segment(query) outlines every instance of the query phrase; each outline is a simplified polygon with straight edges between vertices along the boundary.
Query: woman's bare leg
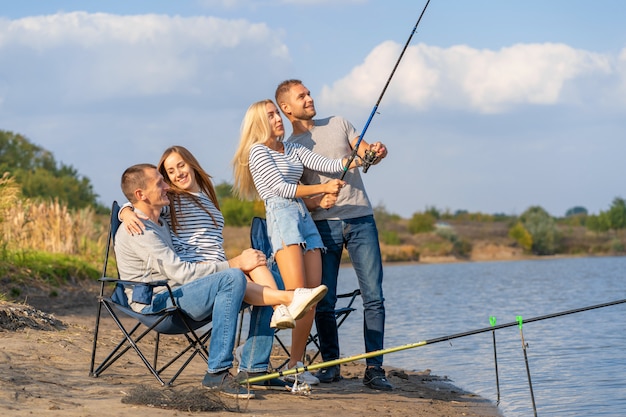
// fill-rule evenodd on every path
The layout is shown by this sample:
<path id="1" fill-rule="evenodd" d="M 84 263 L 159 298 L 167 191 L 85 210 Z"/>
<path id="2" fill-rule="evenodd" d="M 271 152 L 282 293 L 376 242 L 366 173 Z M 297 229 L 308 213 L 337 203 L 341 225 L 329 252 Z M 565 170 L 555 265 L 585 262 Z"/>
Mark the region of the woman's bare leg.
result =
<path id="1" fill-rule="evenodd" d="M 244 301 L 249 304 L 255 306 L 275 306 L 280 304 L 289 305 L 293 299 L 293 291 L 283 291 L 258 284 L 248 279 L 246 290 L 244 296 Z"/>
<path id="2" fill-rule="evenodd" d="M 308 251 L 303 255 L 302 248 L 298 245 L 289 245 L 276 253 L 276 258 L 286 289 L 294 289 L 300 287 L 307 287 L 311 288 L 320 285 L 321 281 L 321 256 L 319 250 Z M 288 366 L 290 368 L 294 367 L 298 361 L 303 361 L 306 347 L 306 342 L 310 333 L 314 319 L 314 308 L 298 321 L 292 332 L 291 356 Z M 310 269 L 311 278 L 307 273 Z M 316 272 L 319 276 L 315 276 Z"/>
<path id="3" fill-rule="evenodd" d="M 250 279 L 256 283 L 260 285 L 275 289 L 278 289 L 275 279 L 270 269 L 266 266 L 259 266 L 247 273 Z"/>

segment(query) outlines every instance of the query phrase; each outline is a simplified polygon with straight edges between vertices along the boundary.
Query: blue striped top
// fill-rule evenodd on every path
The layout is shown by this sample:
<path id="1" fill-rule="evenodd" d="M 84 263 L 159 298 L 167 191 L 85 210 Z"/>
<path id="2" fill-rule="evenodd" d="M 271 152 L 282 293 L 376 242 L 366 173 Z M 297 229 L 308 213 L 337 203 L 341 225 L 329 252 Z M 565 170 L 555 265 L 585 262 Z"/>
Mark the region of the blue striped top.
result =
<path id="1" fill-rule="evenodd" d="M 273 150 L 263 144 L 255 144 L 250 148 L 249 165 L 251 174 L 259 196 L 263 200 L 273 197 L 295 198 L 297 187 L 305 167 L 311 170 L 328 173 L 334 173 L 343 171 L 342 159 L 330 159 L 314 153 L 302 145 L 295 143 L 284 143 L 284 153 Z"/>

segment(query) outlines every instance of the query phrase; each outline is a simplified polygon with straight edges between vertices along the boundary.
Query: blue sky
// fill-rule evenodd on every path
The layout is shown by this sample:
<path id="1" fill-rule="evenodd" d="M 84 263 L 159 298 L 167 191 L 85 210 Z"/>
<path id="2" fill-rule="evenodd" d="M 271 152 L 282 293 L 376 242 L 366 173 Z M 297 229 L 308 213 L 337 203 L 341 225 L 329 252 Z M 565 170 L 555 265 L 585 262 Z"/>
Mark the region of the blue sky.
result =
<path id="1" fill-rule="evenodd" d="M 300 78 L 312 91 L 319 117 L 337 114 L 347 117 L 361 131 L 426 1 L 311 0 L 51 1 L 22 0 L 5 4 L 0 11 L 0 129 L 21 133 L 91 180 L 104 205 L 120 198 L 119 179 L 124 168 L 138 162 L 157 162 L 164 148 L 178 143 L 191 149 L 217 183 L 232 180 L 230 161 L 236 147 L 241 120 L 249 103 L 273 96 L 276 85 L 286 78 Z M 626 1 L 608 0 L 593 3 L 573 0 L 486 1 L 432 0 L 380 104 L 364 139 L 381 141 L 389 147 L 389 158 L 363 175 L 373 204 L 405 217 L 433 206 L 441 210 L 517 214 L 538 204 L 557 217 L 573 206 L 584 206 L 592 213 L 608 209 L 615 197 L 624 197 L 626 134 L 626 34 L 623 23 Z"/>

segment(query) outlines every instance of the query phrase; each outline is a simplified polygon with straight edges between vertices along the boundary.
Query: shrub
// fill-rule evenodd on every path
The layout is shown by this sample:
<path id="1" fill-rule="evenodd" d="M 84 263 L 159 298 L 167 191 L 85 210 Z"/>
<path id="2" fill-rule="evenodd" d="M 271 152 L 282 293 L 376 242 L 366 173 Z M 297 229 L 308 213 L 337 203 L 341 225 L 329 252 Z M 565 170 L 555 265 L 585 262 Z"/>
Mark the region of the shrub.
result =
<path id="1" fill-rule="evenodd" d="M 430 213 L 414 213 L 411 219 L 410 219 L 408 228 L 410 233 L 414 234 L 431 232 L 435 230 L 435 226 L 436 218 Z"/>
<path id="2" fill-rule="evenodd" d="M 249 226 L 253 217 L 257 216 L 264 217 L 265 213 L 264 212 L 263 203 L 259 201 L 245 201 L 234 198 L 224 198 L 220 204 L 222 213 L 224 217 L 226 225 L 238 227 L 245 226 Z"/>
<path id="3" fill-rule="evenodd" d="M 533 240 L 531 235 L 521 222 L 517 222 L 508 232 L 509 237 L 515 240 L 518 245 L 526 251 L 530 251 L 532 247 Z"/>
<path id="4" fill-rule="evenodd" d="M 544 209 L 538 206 L 533 206 L 528 209 L 519 217 L 525 229 L 532 235 L 532 251 L 538 255 L 550 255 L 555 254 L 558 250 L 561 237 L 554 220 Z"/>
<path id="5" fill-rule="evenodd" d="M 400 245 L 401 243 L 400 237 L 396 231 L 386 230 L 382 230 L 379 234 L 379 241 L 387 245 Z"/>

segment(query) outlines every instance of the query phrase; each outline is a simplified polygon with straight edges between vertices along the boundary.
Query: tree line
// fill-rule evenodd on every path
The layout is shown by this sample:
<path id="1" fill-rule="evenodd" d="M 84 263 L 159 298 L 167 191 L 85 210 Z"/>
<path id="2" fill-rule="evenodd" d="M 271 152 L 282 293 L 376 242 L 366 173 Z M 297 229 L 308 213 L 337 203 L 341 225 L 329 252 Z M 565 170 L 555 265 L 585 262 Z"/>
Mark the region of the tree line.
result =
<path id="1" fill-rule="evenodd" d="M 7 175 L 13 178 L 19 184 L 22 196 L 36 200 L 57 200 L 72 209 L 81 209 L 89 206 L 93 207 L 99 212 L 105 212 L 106 208 L 97 202 L 98 195 L 94 190 L 90 179 L 79 174 L 73 166 L 57 162 L 51 152 L 31 142 L 22 135 L 8 131 L 0 130 L 0 176 Z"/>
<path id="2" fill-rule="evenodd" d="M 597 214 L 590 214 L 581 206 L 571 207 L 562 218 L 552 216 L 540 206 L 531 206 L 519 216 L 500 214 L 470 213 L 462 209 L 452 213 L 431 207 L 414 213 L 408 221 L 408 233 L 413 235 L 434 232 L 440 222 L 451 219 L 476 222 L 509 222 L 509 237 L 525 250 L 540 255 L 557 254 L 562 237 L 559 225 L 584 227 L 591 232 L 602 233 L 613 231 L 618 232 L 626 229 L 626 200 L 617 196 L 608 209 Z M 23 196 L 30 199 L 59 201 L 71 209 L 94 208 L 97 213 L 107 213 L 109 209 L 97 201 L 98 196 L 88 178 L 79 174 L 72 166 L 57 162 L 51 152 L 32 143 L 22 135 L 0 129 L 0 177 L 10 175 L 19 186 Z M 221 209 L 227 226 L 240 227 L 249 226 L 254 216 L 264 216 L 263 202 L 257 201 L 242 201 L 233 196 L 231 184 L 224 182 L 215 186 Z M 379 227 L 382 240 L 391 245 L 403 243 L 392 226 L 402 220 L 399 216 L 389 213 L 383 206 L 375 207 L 375 214 Z M 458 239 L 452 231 L 439 230 L 440 235 L 444 236 L 457 246 L 459 251 L 467 250 L 466 243 Z"/>

